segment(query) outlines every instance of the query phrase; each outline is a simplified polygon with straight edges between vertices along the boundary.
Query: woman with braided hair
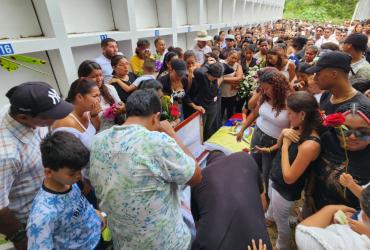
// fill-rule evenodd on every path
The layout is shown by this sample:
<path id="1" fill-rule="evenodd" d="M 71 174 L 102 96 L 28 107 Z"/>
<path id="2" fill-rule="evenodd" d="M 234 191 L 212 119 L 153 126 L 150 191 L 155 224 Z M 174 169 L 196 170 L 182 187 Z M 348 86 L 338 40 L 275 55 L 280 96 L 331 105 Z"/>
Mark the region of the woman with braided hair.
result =
<path id="1" fill-rule="evenodd" d="M 237 134 L 237 140 L 240 141 L 243 136 L 244 130 L 251 125 L 254 120 L 256 120 L 256 126 L 253 134 L 251 143 L 252 155 L 259 167 L 262 174 L 265 187 L 265 191 L 267 191 L 269 175 L 275 153 L 270 147 L 276 144 L 279 137 L 283 129 L 289 127 L 289 122 L 286 107 L 286 102 L 289 91 L 289 86 L 287 78 L 275 68 L 271 67 L 266 67 L 258 72 L 259 80 L 260 84 L 258 90 L 252 98 L 259 98 L 257 106 L 249 116 L 243 119 L 241 131 Z M 258 148 L 267 148 L 266 152 L 257 151 Z M 297 139 L 295 137 L 291 139 Z"/>

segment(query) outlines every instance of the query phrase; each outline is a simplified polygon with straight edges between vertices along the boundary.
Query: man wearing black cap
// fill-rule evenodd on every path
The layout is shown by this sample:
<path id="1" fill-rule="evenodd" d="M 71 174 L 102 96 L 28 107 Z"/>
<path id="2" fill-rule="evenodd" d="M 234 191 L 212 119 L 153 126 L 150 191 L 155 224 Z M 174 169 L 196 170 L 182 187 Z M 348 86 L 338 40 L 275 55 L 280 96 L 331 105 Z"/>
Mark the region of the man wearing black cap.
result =
<path id="1" fill-rule="evenodd" d="M 354 73 L 350 72 L 349 78 L 351 82 L 356 79 L 362 78 L 365 79 L 370 80 L 370 64 L 366 60 L 364 54 L 367 50 L 368 37 L 366 35 L 359 33 L 353 33 L 346 38 L 343 45 L 343 51 L 351 55 L 352 59 L 350 63 Z"/>
<path id="2" fill-rule="evenodd" d="M 335 113 L 337 108 L 341 105 L 348 102 L 357 102 L 362 105 L 370 107 L 370 101 L 362 94 L 358 92 L 353 88 L 348 79 L 348 75 L 351 70 L 351 57 L 345 53 L 336 51 L 324 53 L 317 62 L 315 66 L 310 67 L 305 71 L 309 74 L 315 74 L 314 80 L 315 80 L 320 89 L 325 90 L 320 100 L 320 108 L 324 111 L 326 115 Z"/>
<path id="3" fill-rule="evenodd" d="M 209 63 L 202 67 L 194 71 L 194 76 L 190 92 L 190 101 L 187 105 L 195 110 L 203 113 L 204 135 L 204 140 L 206 140 L 217 130 L 217 126 L 214 126 L 216 122 L 218 112 L 218 108 L 217 104 L 219 87 L 222 82 L 218 80 L 224 75 L 224 67 L 222 63 L 217 62 L 213 61 L 209 61 Z"/>
<path id="4" fill-rule="evenodd" d="M 26 82 L 9 90 L 6 95 L 9 99 L 10 103 L 10 107 L 6 107 L 0 115 L 0 228 L 0 233 L 5 235 L 8 240 L 12 241 L 17 249 L 26 249 L 27 243 L 25 228 L 32 202 L 42 183 L 44 168 L 43 168 L 39 146 L 42 138 L 47 132 L 47 128 L 43 128 L 51 125 L 55 120 L 63 118 L 69 114 L 73 109 L 72 105 L 62 100 L 57 92 L 48 84 L 41 82 Z"/>

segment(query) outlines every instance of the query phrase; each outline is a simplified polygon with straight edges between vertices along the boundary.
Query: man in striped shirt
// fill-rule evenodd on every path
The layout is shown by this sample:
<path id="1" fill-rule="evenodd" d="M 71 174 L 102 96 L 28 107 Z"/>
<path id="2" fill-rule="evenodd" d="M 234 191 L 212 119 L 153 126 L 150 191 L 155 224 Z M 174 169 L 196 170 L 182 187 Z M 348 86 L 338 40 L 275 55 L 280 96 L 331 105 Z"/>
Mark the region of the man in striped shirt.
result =
<path id="1" fill-rule="evenodd" d="M 51 125 L 55 120 L 63 118 L 72 111 L 72 105 L 62 100 L 54 89 L 48 84 L 41 82 L 26 82 L 9 90 L 6 95 L 9 99 L 10 105 L 5 106 L 0 112 L 0 233 L 5 235 L 8 240 L 12 241 L 17 249 L 27 249 L 27 239 L 25 229 L 30 209 L 34 198 L 41 186 L 43 178 L 43 169 L 40 151 L 40 142 L 47 132 L 47 127 Z"/>

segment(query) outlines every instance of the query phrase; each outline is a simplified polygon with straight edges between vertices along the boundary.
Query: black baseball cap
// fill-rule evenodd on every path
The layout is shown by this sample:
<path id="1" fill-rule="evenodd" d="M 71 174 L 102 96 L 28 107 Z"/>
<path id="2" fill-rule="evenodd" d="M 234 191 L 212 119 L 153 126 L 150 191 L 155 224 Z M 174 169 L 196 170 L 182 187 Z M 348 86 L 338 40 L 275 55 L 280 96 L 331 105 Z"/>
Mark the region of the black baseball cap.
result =
<path id="1" fill-rule="evenodd" d="M 306 73 L 311 74 L 317 73 L 318 72 L 325 68 L 338 68 L 343 70 L 347 72 L 351 72 L 351 56 L 345 53 L 337 51 L 331 51 L 333 52 L 328 52 L 322 55 L 319 59 L 315 65 L 307 69 L 306 68 Z"/>
<path id="2" fill-rule="evenodd" d="M 51 119 L 61 119 L 68 115 L 73 109 L 73 105 L 61 99 L 61 98 L 55 89 L 54 89 L 48 84 L 44 82 L 26 82 L 12 88 L 6 93 L 6 97 L 9 99 L 11 106 L 15 109 L 20 113 L 28 115 L 36 116 L 40 116 Z"/>
<path id="3" fill-rule="evenodd" d="M 182 77 L 186 75 L 187 71 L 186 62 L 180 59 L 175 59 L 171 61 L 171 66 L 174 71 L 175 69 L 175 71 L 179 77 Z"/>
<path id="4" fill-rule="evenodd" d="M 207 70 L 208 74 L 212 76 L 212 77 L 219 78 L 223 76 L 224 74 L 224 64 L 223 64 L 219 62 L 215 62 L 215 63 L 207 65 Z"/>

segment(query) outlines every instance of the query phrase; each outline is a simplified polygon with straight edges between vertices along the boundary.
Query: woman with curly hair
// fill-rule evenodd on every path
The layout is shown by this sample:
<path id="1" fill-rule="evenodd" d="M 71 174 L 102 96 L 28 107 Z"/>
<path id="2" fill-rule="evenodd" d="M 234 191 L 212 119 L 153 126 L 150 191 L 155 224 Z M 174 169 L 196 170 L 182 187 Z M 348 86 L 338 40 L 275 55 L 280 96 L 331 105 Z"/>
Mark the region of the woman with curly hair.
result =
<path id="1" fill-rule="evenodd" d="M 261 171 L 266 191 L 267 189 L 270 170 L 275 153 L 270 149 L 268 154 L 255 151 L 256 147 L 262 148 L 263 147 L 268 148 L 276 144 L 279 137 L 283 129 L 289 127 L 289 122 L 286 107 L 286 102 L 289 91 L 289 86 L 287 78 L 283 74 L 273 67 L 266 67 L 258 72 L 259 80 L 260 84 L 259 89 L 254 95 L 253 99 L 259 99 L 257 106 L 249 116 L 243 119 L 241 131 L 237 134 L 237 140 L 240 141 L 243 136 L 244 130 L 251 125 L 254 120 L 256 120 L 256 126 L 251 140 L 252 155 L 259 167 Z"/>
<path id="2" fill-rule="evenodd" d="M 267 56 L 267 65 L 273 67 L 277 68 L 289 81 L 290 82 L 294 79 L 295 75 L 295 67 L 296 69 L 294 62 L 289 61 L 285 51 L 283 47 L 276 46 L 274 47 L 268 51 Z"/>

